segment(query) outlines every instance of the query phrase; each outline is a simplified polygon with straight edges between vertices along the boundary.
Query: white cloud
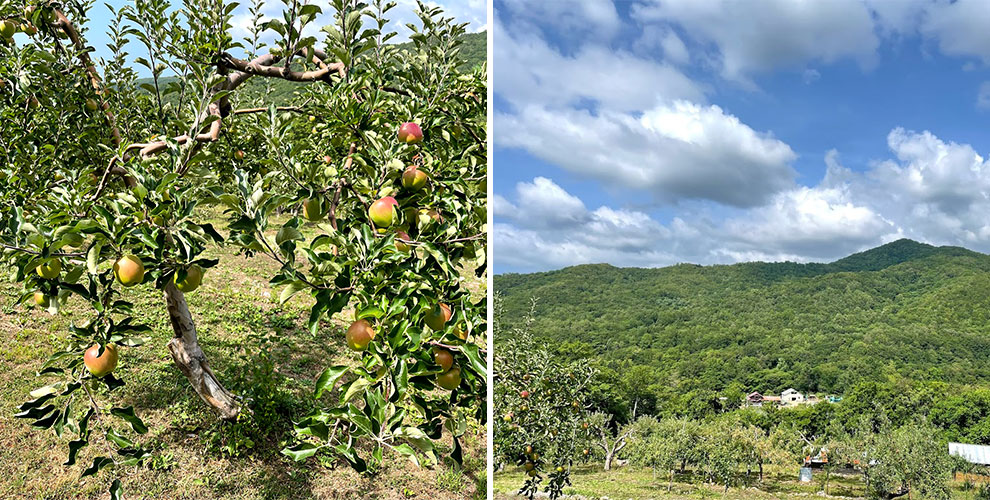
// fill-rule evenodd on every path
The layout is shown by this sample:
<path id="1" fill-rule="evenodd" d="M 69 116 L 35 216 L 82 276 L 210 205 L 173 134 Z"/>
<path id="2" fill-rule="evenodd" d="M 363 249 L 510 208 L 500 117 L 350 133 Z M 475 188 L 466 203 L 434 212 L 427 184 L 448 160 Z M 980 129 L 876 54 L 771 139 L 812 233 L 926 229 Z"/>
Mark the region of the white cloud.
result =
<path id="1" fill-rule="evenodd" d="M 546 24 L 565 36 L 572 37 L 584 37 L 590 34 L 598 37 L 609 38 L 615 34 L 621 27 L 621 21 L 612 0 L 585 0 L 570 2 L 560 1 L 503 0 L 499 4 L 515 16 L 524 18 L 533 23 Z"/>
<path id="2" fill-rule="evenodd" d="M 744 260 L 791 260 L 832 259 L 893 238 L 894 232 L 892 225 L 867 208 L 855 204 L 847 199 L 847 193 L 837 188 L 797 188 L 777 195 L 771 204 L 744 212 L 738 216 L 716 224 L 697 214 L 675 218 L 666 226 L 642 211 L 602 206 L 592 211 L 574 212 L 563 218 L 552 218 L 546 207 L 551 200 L 569 199 L 574 210 L 585 205 L 548 178 L 537 178 L 531 183 L 517 183 L 514 202 L 496 203 L 495 247 L 497 263 L 504 268 L 529 271 L 550 269 L 585 263 L 609 263 L 621 266 L 657 267 L 683 262 L 705 263 L 729 263 Z M 532 194 L 546 192 L 548 199 L 542 200 Z"/>
<path id="3" fill-rule="evenodd" d="M 920 29 L 921 33 L 936 40 L 942 53 L 957 56 L 972 56 L 980 58 L 985 62 L 990 62 L 990 32 L 986 29 L 990 22 L 990 12 L 984 0 L 958 0 L 953 2 L 934 2 L 926 6 L 921 22 Z"/>
<path id="4" fill-rule="evenodd" d="M 503 266 L 529 270 L 554 268 L 583 263 L 608 262 L 626 262 L 634 265 L 653 266 L 675 263 L 674 256 L 658 249 L 669 248 L 677 231 L 664 226 L 643 212 L 605 207 L 589 211 L 580 200 L 549 179 L 538 177 L 531 182 L 521 182 L 516 185 L 514 203 L 496 196 L 494 233 L 496 260 Z"/>
<path id="5" fill-rule="evenodd" d="M 662 101 L 681 98 L 697 101 L 704 101 L 704 89 L 673 67 L 605 46 L 590 43 L 581 45 L 572 56 L 562 55 L 534 32 L 509 29 L 496 19 L 494 30 L 495 51 L 494 56 L 496 90 L 500 96 L 519 106 L 536 103 L 550 108 L 585 104 L 590 101 L 608 109 L 630 111 L 648 108 Z"/>
<path id="6" fill-rule="evenodd" d="M 517 114 L 496 113 L 496 139 L 500 146 L 522 148 L 531 154 L 573 172 L 595 178 L 609 185 L 652 193 L 661 201 L 674 202 L 685 199 L 706 199 L 733 206 L 751 206 L 761 204 L 774 193 L 791 185 L 795 173 L 789 164 L 797 157 L 789 146 L 768 134 L 756 132 L 717 106 L 703 106 L 678 100 L 670 106 L 659 106 L 647 111 L 638 119 L 626 114 L 603 111 L 597 114 L 579 110 L 550 111 L 539 107 L 526 107 Z"/>
<path id="7" fill-rule="evenodd" d="M 799 68 L 809 61 L 833 62 L 845 58 L 857 59 L 864 68 L 874 64 L 879 43 L 870 11 L 860 0 L 844 0 L 818 1 L 768 0 L 757 2 L 738 2 L 718 0 L 645 0 L 633 7 L 632 14 L 640 23 L 671 22 L 678 24 L 698 43 L 714 47 L 721 72 L 725 78 L 749 84 L 751 75 L 783 67 Z"/>
<path id="8" fill-rule="evenodd" d="M 847 190 L 841 187 L 829 188 L 812 188 L 804 186 L 778 194 L 768 205 L 755 209 L 741 217 L 727 221 L 725 228 L 726 237 L 738 243 L 749 252 L 761 253 L 770 260 L 780 260 L 787 259 L 803 261 L 814 259 L 828 259 L 852 253 L 861 248 L 878 242 L 881 236 L 896 230 L 893 224 L 871 209 L 852 200 Z M 738 249 L 731 249 L 739 255 Z"/>
<path id="9" fill-rule="evenodd" d="M 892 157 L 872 162 L 862 172 L 843 167 L 836 149 L 825 153 L 826 174 L 818 186 L 793 186 L 773 194 L 765 204 L 730 212 L 712 221 L 704 204 L 688 204 L 666 225 L 643 211 L 604 206 L 589 211 L 579 198 L 544 177 L 517 185 L 512 202 L 496 196 L 495 244 L 500 266 L 523 271 L 542 270 L 583 263 L 605 262 L 621 266 L 664 266 L 680 262 L 708 264 L 756 260 L 829 261 L 903 237 L 939 245 L 960 245 L 986 252 L 990 250 L 990 163 L 971 146 L 943 140 L 928 131 L 915 132 L 896 127 L 886 136 Z M 691 140 L 696 134 L 690 125 L 679 125 L 683 140 Z M 551 214 L 547 207 L 557 207 L 558 214 Z"/>
<path id="10" fill-rule="evenodd" d="M 665 61 L 678 65 L 687 64 L 690 60 L 690 54 L 686 45 L 676 32 L 667 27 L 652 25 L 642 26 L 640 37 L 633 44 L 634 49 L 645 57 L 656 56 L 658 51 Z"/>

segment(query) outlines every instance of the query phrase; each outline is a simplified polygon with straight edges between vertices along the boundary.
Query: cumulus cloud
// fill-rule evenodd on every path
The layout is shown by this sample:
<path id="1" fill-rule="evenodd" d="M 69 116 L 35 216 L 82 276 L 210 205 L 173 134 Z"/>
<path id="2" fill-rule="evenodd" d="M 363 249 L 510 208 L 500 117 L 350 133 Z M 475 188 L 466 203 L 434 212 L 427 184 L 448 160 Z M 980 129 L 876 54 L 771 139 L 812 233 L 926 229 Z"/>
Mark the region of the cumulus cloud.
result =
<path id="1" fill-rule="evenodd" d="M 583 110 L 565 109 L 552 111 L 530 105 L 516 114 L 496 113 L 496 141 L 500 146 L 518 148 L 570 171 L 595 178 L 613 186 L 650 192 L 660 200 L 674 202 L 685 199 L 706 199 L 733 206 L 753 206 L 763 203 L 774 193 L 792 185 L 795 173 L 789 164 L 797 157 L 788 145 L 768 134 L 755 131 L 717 106 L 704 106 L 682 101 L 649 109 L 638 118 L 626 114 L 604 111 L 596 114 Z"/>
<path id="2" fill-rule="evenodd" d="M 667 27 L 652 25 L 642 27 L 642 33 L 633 45 L 635 50 L 646 55 L 660 53 L 665 61 L 678 65 L 683 65 L 690 62 L 690 53 L 685 43 L 675 31 Z"/>
<path id="3" fill-rule="evenodd" d="M 712 47 L 717 65 L 725 78 L 749 84 L 751 75 L 782 67 L 798 68 L 810 61 L 829 63 L 845 58 L 857 59 L 865 68 L 873 64 L 880 41 L 875 31 L 871 12 L 861 0 L 836 0 L 824 2 L 781 0 L 770 0 L 758 2 L 735 2 L 720 0 L 646 0 L 632 7 L 632 15 L 641 23 L 676 23 L 702 46 Z"/>
<path id="4" fill-rule="evenodd" d="M 776 193 L 764 204 L 732 212 L 714 221 L 696 207 L 684 209 L 668 223 L 662 223 L 643 211 L 604 206 L 591 210 L 578 198 L 547 178 L 517 185 L 511 201 L 497 196 L 495 206 L 495 244 L 500 266 L 523 271 L 544 270 L 582 263 L 605 262 L 622 266 L 664 266 L 680 262 L 708 264 L 755 260 L 828 261 L 903 237 L 939 245 L 959 245 L 990 252 L 990 163 L 970 145 L 944 140 L 927 131 L 917 132 L 895 127 L 885 138 L 892 156 L 870 162 L 863 171 L 845 168 L 836 149 L 825 154 L 826 175 L 817 186 L 794 186 Z M 546 211 L 549 204 L 559 209 L 555 216 Z"/>
<path id="5" fill-rule="evenodd" d="M 535 24 L 546 24 L 554 30 L 570 37 L 583 37 L 590 34 L 597 37 L 608 38 L 614 35 L 621 27 L 621 21 L 612 0 L 583 0 L 576 2 L 548 1 L 536 2 L 529 0 L 502 0 L 498 4 L 514 16 Z"/>
<path id="6" fill-rule="evenodd" d="M 604 262 L 622 266 L 658 267 L 683 262 L 706 263 L 729 263 L 744 260 L 787 260 L 806 261 L 818 258 L 836 258 L 893 237 L 892 225 L 868 208 L 854 204 L 840 188 L 798 188 L 778 195 L 772 203 L 719 223 L 714 223 L 697 214 L 675 218 L 665 225 L 642 211 L 604 206 L 589 210 L 575 197 L 549 179 L 539 177 L 516 185 L 514 202 L 495 203 L 495 253 L 500 267 L 526 271 L 550 269 L 579 264 Z M 555 217 L 545 207 L 554 200 L 568 200 L 565 217 Z M 539 193 L 546 193 L 546 199 L 540 200 Z"/>
<path id="7" fill-rule="evenodd" d="M 496 258 L 500 266 L 527 270 L 548 269 L 583 263 L 608 262 L 624 262 L 628 265 L 654 266 L 676 263 L 674 255 L 659 249 L 669 248 L 677 230 L 666 227 L 643 212 L 603 206 L 589 211 L 582 202 L 548 178 L 538 177 L 531 182 L 517 183 L 515 191 L 515 201 L 496 201 L 494 234 Z"/>
<path id="8" fill-rule="evenodd" d="M 578 105 L 590 101 L 605 108 L 620 111 L 634 111 L 651 107 L 664 100 L 682 98 L 698 101 L 704 101 L 703 88 L 672 66 L 636 56 L 629 52 L 617 51 L 605 45 L 587 43 L 580 46 L 573 55 L 563 55 L 536 33 L 528 30 L 511 30 L 496 19 L 493 36 L 495 45 L 494 64 L 498 69 L 496 92 L 502 97 L 519 107 L 537 103 L 548 108 Z"/>
<path id="9" fill-rule="evenodd" d="M 846 188 L 808 187 L 804 186 L 778 194 L 768 205 L 755 209 L 744 216 L 727 221 L 724 229 L 730 244 L 728 249 L 722 251 L 739 261 L 742 255 L 757 253 L 769 260 L 779 260 L 788 259 L 802 261 L 831 258 L 852 253 L 865 246 L 877 243 L 883 235 L 896 231 L 894 224 L 870 208 L 852 200 Z"/>
<path id="10" fill-rule="evenodd" d="M 958 0 L 953 2 L 936 2 L 926 5 L 921 15 L 920 28 L 921 33 L 937 41 L 940 51 L 946 55 L 979 57 L 985 63 L 990 62 L 990 33 L 985 29 L 990 21 L 990 11 L 983 0 Z"/>

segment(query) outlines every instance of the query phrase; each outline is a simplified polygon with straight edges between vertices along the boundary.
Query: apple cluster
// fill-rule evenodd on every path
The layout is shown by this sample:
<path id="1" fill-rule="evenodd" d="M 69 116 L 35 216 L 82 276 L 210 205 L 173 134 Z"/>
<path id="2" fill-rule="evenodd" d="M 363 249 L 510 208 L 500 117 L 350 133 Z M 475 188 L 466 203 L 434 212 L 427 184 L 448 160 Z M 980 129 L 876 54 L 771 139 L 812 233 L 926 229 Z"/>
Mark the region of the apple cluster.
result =
<path id="1" fill-rule="evenodd" d="M 400 219 L 400 203 L 392 196 L 384 196 L 373 202 L 368 209 L 368 217 L 373 229 L 379 233 L 383 233 L 396 226 Z M 461 371 L 454 361 L 453 353 L 446 349 L 437 346 L 434 350 L 434 361 L 442 369 L 436 380 L 439 386 L 448 390 L 454 390 L 461 383 Z M 374 326 L 366 319 L 361 318 L 351 323 L 345 334 L 348 347 L 356 352 L 365 351 L 377 335 Z M 409 165 L 404 169 L 401 179 L 401 185 L 408 193 L 414 193 L 426 188 L 430 175 L 416 165 Z M 424 323 L 434 331 L 441 331 L 452 318 L 453 312 L 448 304 L 438 303 L 424 316 Z M 421 128 L 416 122 L 407 122 L 400 125 L 397 135 L 398 142 L 405 144 L 416 144 L 421 142 L 424 136 Z M 321 222 L 325 215 L 322 199 L 314 197 L 303 201 L 301 207 L 302 217 L 311 222 Z M 409 254 L 412 250 L 412 241 L 406 229 L 397 226 L 394 230 L 396 251 Z M 439 220 L 439 213 L 434 210 L 427 210 L 423 212 L 435 220 Z M 459 328 L 455 328 L 455 334 L 464 341 L 467 337 L 466 332 Z M 327 164 L 333 159 L 326 154 L 323 159 Z M 314 117 L 310 116 L 310 121 L 314 121 Z"/>
<path id="2" fill-rule="evenodd" d="M 92 375 L 96 377 L 102 377 L 110 373 L 117 367 L 118 355 L 116 348 L 112 343 L 102 347 L 98 344 L 94 344 L 84 352 L 84 364 Z M 131 287 L 143 283 L 145 278 L 145 268 L 141 259 L 137 256 L 128 254 L 121 257 L 113 263 L 113 271 L 116 279 L 123 287 Z M 180 273 L 177 269 L 173 277 L 173 283 L 180 291 L 188 293 L 196 290 L 202 282 L 203 274 L 202 268 L 195 264 L 184 267 L 184 277 L 180 279 Z M 57 280 L 61 274 L 62 268 L 61 261 L 57 258 L 53 257 L 43 261 L 35 268 L 36 272 L 41 278 L 49 280 Z M 33 300 L 38 307 L 48 308 L 51 304 L 53 299 L 40 290 L 36 290 L 33 295 Z"/>

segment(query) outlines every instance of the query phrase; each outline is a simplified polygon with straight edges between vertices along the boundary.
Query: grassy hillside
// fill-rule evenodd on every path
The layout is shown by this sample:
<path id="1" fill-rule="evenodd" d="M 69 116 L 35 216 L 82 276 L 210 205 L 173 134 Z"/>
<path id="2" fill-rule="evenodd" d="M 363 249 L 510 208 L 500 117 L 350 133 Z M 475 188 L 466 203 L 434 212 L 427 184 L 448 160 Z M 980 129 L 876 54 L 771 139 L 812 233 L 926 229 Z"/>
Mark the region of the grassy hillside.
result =
<path id="1" fill-rule="evenodd" d="M 990 313 L 990 256 L 955 247 L 937 247 L 901 240 L 827 264 L 749 263 L 725 266 L 680 265 L 658 269 L 617 268 L 607 265 L 583 265 L 545 273 L 500 275 L 494 278 L 495 290 L 503 296 L 504 322 L 522 322 L 533 298 L 538 302 L 531 330 L 568 358 L 595 357 L 618 378 L 635 376 L 655 394 L 680 395 L 714 391 L 734 397 L 749 391 L 778 392 L 791 386 L 801 391 L 844 394 L 861 381 L 883 381 L 893 377 L 967 384 L 990 381 Z"/>

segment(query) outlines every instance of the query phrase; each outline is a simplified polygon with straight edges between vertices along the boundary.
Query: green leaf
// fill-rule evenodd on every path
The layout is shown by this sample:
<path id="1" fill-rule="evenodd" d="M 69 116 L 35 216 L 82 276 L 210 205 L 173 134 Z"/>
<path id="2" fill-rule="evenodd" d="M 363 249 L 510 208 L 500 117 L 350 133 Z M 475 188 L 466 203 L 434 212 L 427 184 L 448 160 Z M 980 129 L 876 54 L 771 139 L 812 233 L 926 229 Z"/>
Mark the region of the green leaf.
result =
<path id="1" fill-rule="evenodd" d="M 376 306 L 371 305 L 355 313 L 355 320 L 363 319 L 368 317 L 381 318 L 385 313 L 382 309 Z"/>
<path id="2" fill-rule="evenodd" d="M 121 448 L 131 447 L 134 446 L 134 443 L 114 430 L 109 428 L 106 433 L 106 439 Z"/>
<path id="3" fill-rule="evenodd" d="M 43 417 L 51 412 L 55 409 L 54 405 L 49 404 L 43 407 L 37 408 L 31 408 L 21 412 L 14 415 L 15 418 L 24 418 L 37 419 Z"/>
<path id="4" fill-rule="evenodd" d="M 339 365 L 328 367 L 324 370 L 316 381 L 315 394 L 315 398 L 320 398 L 325 390 L 332 388 L 335 384 L 349 369 L 347 366 Z"/>
<path id="5" fill-rule="evenodd" d="M 129 423 L 134 431 L 140 434 L 147 433 L 148 429 L 140 418 L 135 415 L 133 407 L 128 407 L 126 408 L 115 408 L 111 409 L 111 414 L 120 417 Z"/>
<path id="6" fill-rule="evenodd" d="M 425 454 L 428 454 L 432 452 L 434 448 L 432 440 L 428 437 L 424 431 L 416 427 L 403 427 L 396 434 L 396 436 L 405 439 L 417 449 Z"/>
<path id="7" fill-rule="evenodd" d="M 298 280 L 292 281 L 285 285 L 280 294 L 279 301 L 279 305 L 283 304 L 288 301 L 291 297 L 300 291 L 309 287 L 304 282 Z"/>
<path id="8" fill-rule="evenodd" d="M 63 464 L 65 466 L 70 466 L 76 464 L 76 457 L 79 450 L 89 444 L 87 439 L 78 439 L 68 442 L 69 451 L 67 459 Z"/>
<path id="9" fill-rule="evenodd" d="M 283 226 L 278 232 L 276 236 L 276 245 L 281 246 L 283 242 L 290 241 L 303 240 L 304 238 L 302 234 L 297 229 L 287 226 Z"/>
<path id="10" fill-rule="evenodd" d="M 87 268 L 91 274 L 97 274 L 98 271 L 99 257 L 103 244 L 101 240 L 97 240 L 90 248 L 87 254 Z"/>
<path id="11" fill-rule="evenodd" d="M 372 383 L 372 381 L 362 377 L 351 382 L 346 391 L 340 400 L 341 404 L 347 403 L 356 396 L 364 392 Z"/>
<path id="12" fill-rule="evenodd" d="M 417 455 L 414 449 L 407 443 L 403 443 L 393 448 L 395 451 L 403 455 L 408 456 L 413 463 L 417 466 L 421 466 Z"/>
<path id="13" fill-rule="evenodd" d="M 82 478 L 87 476 L 96 474 L 100 470 L 105 467 L 113 464 L 112 458 L 105 457 L 99 456 L 101 457 L 95 457 L 91 466 L 83 471 L 80 477 Z"/>
<path id="14" fill-rule="evenodd" d="M 286 447 L 280 452 L 296 461 L 301 461 L 312 456 L 319 451 L 321 447 L 311 443 L 301 443 L 291 447 Z"/>
<path id="15" fill-rule="evenodd" d="M 121 500 L 122 496 L 121 495 L 122 486 L 121 488 L 121 482 L 119 479 L 115 479 L 112 483 L 109 492 L 110 496 L 110 500 Z"/>
<path id="16" fill-rule="evenodd" d="M 473 369 L 480 374 L 483 378 L 487 379 L 487 369 L 484 361 L 480 353 L 479 346 L 472 344 L 468 344 L 463 346 L 462 352 L 467 356 Z"/>

